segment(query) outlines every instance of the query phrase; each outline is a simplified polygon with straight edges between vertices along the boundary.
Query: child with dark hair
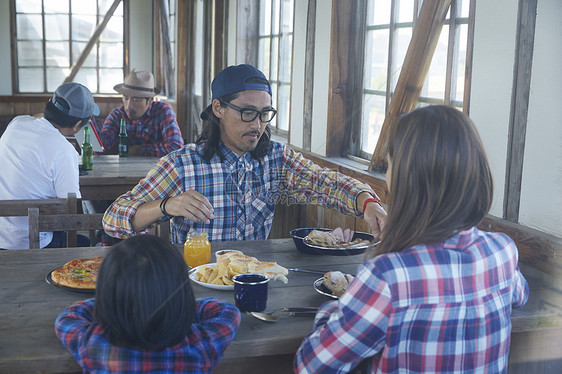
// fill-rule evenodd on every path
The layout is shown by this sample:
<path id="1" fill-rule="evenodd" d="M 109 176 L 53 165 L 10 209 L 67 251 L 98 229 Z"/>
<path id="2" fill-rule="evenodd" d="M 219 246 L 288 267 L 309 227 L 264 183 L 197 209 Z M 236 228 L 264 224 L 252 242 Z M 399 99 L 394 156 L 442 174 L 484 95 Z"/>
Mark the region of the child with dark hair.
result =
<path id="1" fill-rule="evenodd" d="M 476 226 L 488 212 L 492 201 L 492 177 L 482 143 L 473 122 L 459 110 L 445 106 L 428 106 L 414 111 L 402 117 L 390 133 L 386 181 L 389 192 L 388 215 L 380 243 L 368 261 L 360 266 L 355 280 L 339 300 L 322 305 L 315 318 L 313 331 L 305 338 L 295 357 L 294 371 L 300 373 L 348 372 L 363 361 L 369 365 L 371 373 L 407 372 L 412 373 L 470 373 L 479 372 L 502 373 L 507 371 L 511 326 L 510 318 L 512 309 L 524 305 L 528 297 L 528 285 L 518 268 L 518 253 L 514 242 L 505 234 L 480 231 Z"/>
<path id="2" fill-rule="evenodd" d="M 179 251 L 163 239 L 150 235 L 141 235 L 124 240 L 109 250 L 100 267 L 97 281 L 96 298 L 76 303 L 60 314 L 55 323 L 55 331 L 62 343 L 73 355 L 84 371 L 209 373 L 218 363 L 225 349 L 232 341 L 240 323 L 240 313 L 237 308 L 226 302 L 211 298 L 195 299 L 188 275 L 188 269 Z"/>

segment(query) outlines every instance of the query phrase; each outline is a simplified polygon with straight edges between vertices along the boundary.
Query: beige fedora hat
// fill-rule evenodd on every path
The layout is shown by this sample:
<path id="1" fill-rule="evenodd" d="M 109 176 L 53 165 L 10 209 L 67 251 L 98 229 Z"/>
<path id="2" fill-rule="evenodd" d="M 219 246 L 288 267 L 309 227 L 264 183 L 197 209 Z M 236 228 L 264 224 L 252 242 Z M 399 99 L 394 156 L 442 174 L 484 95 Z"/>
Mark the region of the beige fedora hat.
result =
<path id="1" fill-rule="evenodd" d="M 147 71 L 136 71 L 134 68 L 131 73 L 125 78 L 124 83 L 115 85 L 114 90 L 121 94 L 132 97 L 154 97 L 160 93 L 160 89 L 155 87 L 153 74 Z"/>

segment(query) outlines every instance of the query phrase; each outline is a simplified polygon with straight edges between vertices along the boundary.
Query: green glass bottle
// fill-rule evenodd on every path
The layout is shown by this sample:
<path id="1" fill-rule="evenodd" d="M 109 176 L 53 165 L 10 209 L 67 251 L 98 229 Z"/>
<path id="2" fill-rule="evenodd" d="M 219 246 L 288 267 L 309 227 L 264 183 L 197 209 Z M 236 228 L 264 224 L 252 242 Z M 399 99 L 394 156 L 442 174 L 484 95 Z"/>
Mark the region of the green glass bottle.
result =
<path id="1" fill-rule="evenodd" d="M 122 157 L 127 157 L 128 155 L 128 138 L 126 124 L 124 119 L 121 119 L 120 125 L 119 140 L 119 147 L 118 145 L 119 152 L 119 156 Z"/>
<path id="2" fill-rule="evenodd" d="M 84 129 L 84 141 L 82 145 L 82 163 L 83 167 L 87 170 L 93 170 L 93 148 L 91 144 L 90 137 L 90 129 L 88 125 Z"/>

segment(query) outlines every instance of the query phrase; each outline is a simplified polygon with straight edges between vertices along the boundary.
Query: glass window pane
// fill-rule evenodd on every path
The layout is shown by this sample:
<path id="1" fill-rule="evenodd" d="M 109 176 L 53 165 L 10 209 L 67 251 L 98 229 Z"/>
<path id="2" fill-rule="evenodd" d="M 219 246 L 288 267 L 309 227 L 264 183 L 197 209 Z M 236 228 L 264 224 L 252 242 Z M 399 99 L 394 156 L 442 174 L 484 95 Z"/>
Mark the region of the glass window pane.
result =
<path id="1" fill-rule="evenodd" d="M 17 45 L 18 61 L 18 66 L 43 66 L 43 45 L 41 41 L 18 41 Z"/>
<path id="2" fill-rule="evenodd" d="M 106 41 L 123 42 L 123 17 L 114 17 L 107 23 L 106 27 L 100 36 L 100 41 Z"/>
<path id="3" fill-rule="evenodd" d="M 390 23 L 391 6 L 392 0 L 369 0 L 367 14 L 367 26 L 378 25 L 386 25 Z"/>
<path id="4" fill-rule="evenodd" d="M 114 0 L 99 0 L 99 14 L 104 15 L 107 13 L 112 4 L 113 4 Z M 123 2 L 121 2 L 114 11 L 113 16 L 118 16 L 122 17 L 123 15 L 123 5 L 122 7 Z M 91 14 L 95 14 L 95 10 L 91 12 Z M 72 0 L 75 1 L 83 1 L 81 0 Z"/>
<path id="5" fill-rule="evenodd" d="M 16 18 L 17 26 L 17 36 L 18 40 L 27 39 L 34 39 L 34 40 L 43 38 L 42 24 L 42 19 L 41 15 L 18 14 Z"/>
<path id="6" fill-rule="evenodd" d="M 396 32 L 393 59 L 390 78 L 391 82 L 391 92 L 393 92 L 396 86 L 399 76 L 412 35 L 412 28 L 408 27 L 409 28 L 398 28 Z"/>
<path id="7" fill-rule="evenodd" d="M 270 58 L 270 38 L 263 38 L 259 40 L 259 49 L 260 53 L 258 55 L 258 68 L 263 72 L 266 77 L 270 76 L 269 66 Z"/>
<path id="8" fill-rule="evenodd" d="M 277 127 L 279 130 L 288 131 L 289 129 L 289 124 L 290 102 L 290 86 L 285 84 L 279 87 L 279 92 L 278 97 L 277 108 L 276 108 L 278 112 L 276 117 L 278 117 L 277 122 Z"/>
<path id="9" fill-rule="evenodd" d="M 21 13 L 40 13 L 42 12 L 41 3 L 40 1 L 34 0 L 16 0 L 16 12 Z"/>
<path id="10" fill-rule="evenodd" d="M 99 60 L 100 67 L 113 68 L 123 68 L 123 43 L 99 43 L 100 62 Z"/>
<path id="11" fill-rule="evenodd" d="M 75 82 L 80 83 L 87 87 L 91 92 L 97 92 L 97 74 L 96 69 L 88 68 L 81 68 L 77 74 L 74 80 Z"/>
<path id="12" fill-rule="evenodd" d="M 46 68 L 47 80 L 47 92 L 54 92 L 58 86 L 62 84 L 68 75 L 71 69 L 67 68 L 62 69 L 60 68 Z"/>
<path id="13" fill-rule="evenodd" d="M 387 79 L 389 30 L 381 30 L 371 31 L 367 33 L 366 42 L 365 64 L 364 83 L 364 88 L 372 90 L 385 90 Z"/>
<path id="14" fill-rule="evenodd" d="M 69 40 L 69 15 L 45 15 L 45 40 Z"/>
<path id="15" fill-rule="evenodd" d="M 273 35 L 278 35 L 279 33 L 279 28 L 280 8 L 280 0 L 273 0 L 272 5 L 271 13 L 272 17 L 272 29 L 271 31 Z"/>
<path id="16" fill-rule="evenodd" d="M 93 33 L 96 27 L 96 15 L 72 15 L 72 36 L 73 40 L 80 41 L 88 41 Z"/>
<path id="17" fill-rule="evenodd" d="M 469 17 L 469 13 L 470 1 L 472 0 L 456 0 L 458 5 L 456 6 L 461 9 L 460 16 L 464 18 L 468 18 Z"/>
<path id="18" fill-rule="evenodd" d="M 278 85 L 276 82 L 271 82 L 272 98 L 272 102 L 275 107 L 278 107 L 277 97 L 277 93 Z M 270 126 L 276 128 L 278 121 L 277 116 L 280 114 L 278 113 L 274 119 L 270 122 Z"/>
<path id="19" fill-rule="evenodd" d="M 458 52 L 456 55 L 456 74 L 453 74 L 453 78 L 451 94 L 452 95 L 451 100 L 456 101 L 463 101 L 464 95 L 465 71 L 466 67 L 467 39 L 468 25 L 462 25 L 458 28 L 459 32 L 459 37 L 457 42 L 458 48 Z"/>
<path id="20" fill-rule="evenodd" d="M 66 0 L 44 0 L 44 9 L 45 13 L 64 13 L 68 14 L 69 12 L 69 2 Z M 36 2 L 40 3 L 40 0 Z"/>
<path id="21" fill-rule="evenodd" d="M 31 93 L 43 92 L 43 81 L 44 77 L 42 68 L 19 68 L 18 71 L 18 84 L 20 92 Z"/>
<path id="22" fill-rule="evenodd" d="M 91 15 L 96 14 L 96 1 L 94 0 L 71 0 L 72 13 L 75 14 L 87 14 Z"/>
<path id="23" fill-rule="evenodd" d="M 282 12 L 283 16 L 282 23 L 282 32 L 285 33 L 289 32 L 293 32 L 293 20 L 294 10 L 293 8 L 294 4 L 293 0 L 281 0 L 283 1 L 282 5 L 283 9 Z"/>
<path id="24" fill-rule="evenodd" d="M 87 44 L 86 42 L 73 42 L 72 45 L 72 65 L 77 61 L 81 54 Z M 96 67 L 97 57 L 97 48 L 94 46 L 90 51 L 86 59 L 83 63 L 82 67 Z"/>
<path id="25" fill-rule="evenodd" d="M 196 18 L 197 18 L 195 30 L 196 35 L 195 40 L 195 50 L 202 51 L 204 43 L 203 38 L 203 24 L 204 20 L 203 7 L 203 0 L 198 0 L 196 7 Z M 194 90 L 196 97 L 201 97 L 203 93 L 203 64 L 204 66 L 203 57 L 204 57 L 202 53 L 196 53 L 195 56 L 195 71 L 194 75 L 195 77 Z"/>
<path id="26" fill-rule="evenodd" d="M 271 35 L 271 0 L 260 0 L 260 10 L 259 31 L 259 36 Z"/>
<path id="27" fill-rule="evenodd" d="M 279 63 L 279 80 L 285 82 L 290 82 L 291 75 L 292 55 L 292 41 L 293 39 L 291 34 L 286 36 L 282 36 L 281 41 L 281 48 L 280 55 L 281 56 Z"/>
<path id="28" fill-rule="evenodd" d="M 278 52 L 279 52 L 278 48 L 279 38 L 277 37 L 273 37 L 272 40 L 271 52 L 272 56 L 270 74 L 269 79 L 272 80 L 278 80 L 278 72 L 279 56 Z"/>
<path id="29" fill-rule="evenodd" d="M 448 39 L 449 29 L 448 25 L 444 25 L 441 32 L 431 63 L 426 79 L 423 96 L 437 99 L 444 100 L 447 70 L 447 57 Z"/>
<path id="30" fill-rule="evenodd" d="M 397 22 L 411 22 L 413 21 L 414 9 L 414 0 L 399 0 L 397 4 L 398 4 L 397 15 Z"/>
<path id="31" fill-rule="evenodd" d="M 116 94 L 116 92 L 113 88 L 116 84 L 123 81 L 123 69 L 100 69 L 99 93 L 109 93 Z"/>
<path id="32" fill-rule="evenodd" d="M 46 66 L 70 67 L 70 57 L 69 44 L 66 42 L 45 42 L 46 50 Z"/>
<path id="33" fill-rule="evenodd" d="M 385 96 L 371 95 L 365 94 L 363 98 L 363 117 L 361 129 L 361 150 L 369 154 L 373 154 L 375 149 L 385 117 Z"/>

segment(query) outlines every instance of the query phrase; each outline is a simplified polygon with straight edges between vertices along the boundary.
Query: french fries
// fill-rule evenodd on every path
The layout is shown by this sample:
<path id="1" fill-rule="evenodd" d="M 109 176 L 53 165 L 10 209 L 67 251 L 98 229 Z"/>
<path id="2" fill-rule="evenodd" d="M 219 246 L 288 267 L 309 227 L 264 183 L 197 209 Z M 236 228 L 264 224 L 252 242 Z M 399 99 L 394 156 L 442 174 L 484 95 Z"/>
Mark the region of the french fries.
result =
<path id="1" fill-rule="evenodd" d="M 232 278 L 237 274 L 258 273 L 267 275 L 273 279 L 279 279 L 287 284 L 287 278 L 288 270 L 274 262 L 263 262 L 258 260 L 254 257 L 246 256 L 241 253 L 232 252 L 228 252 L 218 257 L 216 264 L 211 264 L 201 267 L 196 273 L 197 280 L 201 282 L 217 285 L 234 285 Z"/>

